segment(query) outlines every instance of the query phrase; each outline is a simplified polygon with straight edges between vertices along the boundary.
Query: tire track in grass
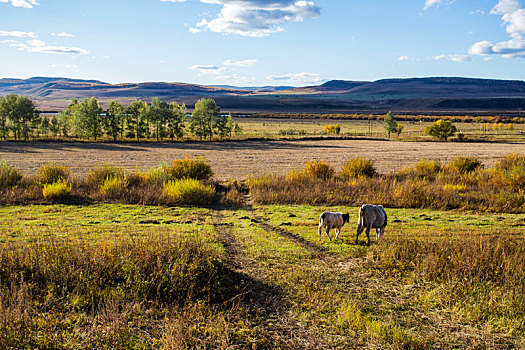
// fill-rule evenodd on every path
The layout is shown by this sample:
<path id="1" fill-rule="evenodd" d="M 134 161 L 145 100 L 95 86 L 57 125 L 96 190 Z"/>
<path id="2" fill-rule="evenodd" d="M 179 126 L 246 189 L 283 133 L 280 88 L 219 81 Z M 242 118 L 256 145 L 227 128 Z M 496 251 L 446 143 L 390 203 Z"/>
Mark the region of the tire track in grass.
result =
<path id="1" fill-rule="evenodd" d="M 271 233 L 272 232 L 280 236 L 292 241 L 298 245 L 305 249 L 311 253 L 315 254 L 319 258 L 326 258 L 330 253 L 329 249 L 318 245 L 307 240 L 300 236 L 289 231 L 283 229 L 279 227 L 275 227 L 265 222 L 267 220 L 259 215 L 253 207 L 253 202 L 249 193 L 244 195 L 244 209 L 251 214 L 251 221 L 261 227 L 267 232 Z"/>
<path id="2" fill-rule="evenodd" d="M 229 282 L 238 283 L 242 285 L 238 292 L 238 299 L 254 314 L 254 320 L 261 322 L 264 327 L 262 333 L 268 333 L 272 341 L 271 348 L 288 349 L 316 349 L 325 348 L 309 336 L 309 332 L 296 320 L 290 318 L 290 306 L 289 301 L 284 299 L 279 288 L 265 282 L 265 271 L 252 259 L 248 259 L 245 247 L 238 241 L 232 231 L 234 225 L 225 223 L 221 209 L 215 209 L 212 214 L 212 224 L 219 235 L 219 239 L 225 250 L 235 275 L 235 280 Z"/>

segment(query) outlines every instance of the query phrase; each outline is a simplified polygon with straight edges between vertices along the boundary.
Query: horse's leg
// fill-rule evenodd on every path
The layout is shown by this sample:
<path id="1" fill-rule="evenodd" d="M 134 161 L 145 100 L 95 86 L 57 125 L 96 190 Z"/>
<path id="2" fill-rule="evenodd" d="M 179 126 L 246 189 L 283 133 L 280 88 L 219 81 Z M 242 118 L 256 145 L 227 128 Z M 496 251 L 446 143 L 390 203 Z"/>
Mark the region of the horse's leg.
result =
<path id="1" fill-rule="evenodd" d="M 326 229 L 326 234 L 328 237 L 329 241 L 331 241 L 331 238 L 329 232 L 331 227 L 328 226 Z"/>
<path id="2" fill-rule="evenodd" d="M 371 227 L 369 225 L 366 229 L 367 242 L 368 242 L 367 244 L 369 247 L 371 243 L 370 238 L 370 231 Z"/>
<path id="3" fill-rule="evenodd" d="M 357 246 L 358 242 L 358 238 L 360 234 L 363 230 L 364 228 L 364 226 L 360 224 L 358 224 L 356 235 L 356 241 L 355 243 Z"/>

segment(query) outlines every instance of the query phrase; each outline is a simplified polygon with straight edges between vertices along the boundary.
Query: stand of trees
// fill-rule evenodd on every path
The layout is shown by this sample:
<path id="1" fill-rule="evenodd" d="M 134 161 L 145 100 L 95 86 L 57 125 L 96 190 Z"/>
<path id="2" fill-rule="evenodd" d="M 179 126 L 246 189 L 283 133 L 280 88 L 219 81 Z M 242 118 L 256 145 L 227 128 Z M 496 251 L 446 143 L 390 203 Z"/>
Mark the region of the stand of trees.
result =
<path id="1" fill-rule="evenodd" d="M 41 124 L 40 117 L 32 101 L 25 96 L 21 96 L 13 94 L 10 94 L 4 97 L 0 96 L 0 137 L 5 140 L 8 138 L 11 132 L 15 140 L 23 139 L 26 140 L 32 135 L 32 131 L 37 128 Z"/>
<path id="2" fill-rule="evenodd" d="M 108 137 L 114 140 L 133 139 L 180 139 L 190 132 L 201 139 L 217 136 L 221 138 L 230 137 L 234 134 L 242 133 L 242 129 L 233 119 L 231 114 L 227 116 L 220 113 L 220 109 L 212 99 L 200 99 L 195 105 L 195 110 L 192 115 L 188 114 L 186 107 L 175 102 L 168 103 L 156 97 L 149 103 L 135 99 L 127 107 L 116 101 L 111 101 L 105 112 L 95 97 L 80 100 L 72 99 L 67 107 L 55 116 L 41 116 L 36 110 L 32 101 L 26 97 L 11 94 L 0 98 L 0 138 L 5 140 L 12 137 L 16 140 L 22 139 L 26 140 L 31 137 L 50 136 L 72 137 L 97 140 L 103 137 Z"/>

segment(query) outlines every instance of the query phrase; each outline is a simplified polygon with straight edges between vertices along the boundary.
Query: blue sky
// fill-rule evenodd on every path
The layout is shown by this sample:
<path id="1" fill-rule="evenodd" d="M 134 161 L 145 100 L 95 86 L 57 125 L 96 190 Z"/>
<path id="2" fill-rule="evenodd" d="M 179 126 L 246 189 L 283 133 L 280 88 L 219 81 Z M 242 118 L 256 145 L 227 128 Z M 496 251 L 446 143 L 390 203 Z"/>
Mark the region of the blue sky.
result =
<path id="1" fill-rule="evenodd" d="M 0 77 L 23 78 L 34 76 L 56 76 L 99 80 L 112 83 L 156 81 L 181 82 L 215 85 L 257 86 L 270 85 L 315 85 L 331 79 L 366 80 L 401 77 L 456 76 L 525 80 L 525 8 L 523 0 L 416 0 L 404 1 L 382 0 L 107 0 L 75 1 L 41 0 L 0 0 Z"/>

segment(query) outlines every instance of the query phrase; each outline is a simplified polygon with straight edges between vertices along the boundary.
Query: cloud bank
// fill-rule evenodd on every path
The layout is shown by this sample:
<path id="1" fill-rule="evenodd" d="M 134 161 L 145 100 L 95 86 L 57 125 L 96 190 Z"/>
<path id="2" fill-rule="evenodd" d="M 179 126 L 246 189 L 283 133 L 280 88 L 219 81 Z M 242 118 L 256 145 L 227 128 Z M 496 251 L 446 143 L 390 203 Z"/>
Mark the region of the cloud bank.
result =
<path id="1" fill-rule="evenodd" d="M 298 22 L 302 21 L 306 18 L 317 18 L 320 14 L 320 9 L 313 1 L 303 0 L 198 0 L 203 3 L 212 4 L 221 6 L 220 12 L 216 18 L 210 20 L 204 19 L 189 29 L 192 34 L 206 30 L 219 33 L 234 34 L 249 37 L 262 37 L 267 36 L 273 33 L 285 31 L 280 25 L 291 22 Z M 166 2 L 183 2 L 186 0 L 160 0 Z"/>
<path id="2" fill-rule="evenodd" d="M 32 7 L 37 6 L 40 4 L 35 0 L 0 0 L 0 2 L 7 3 L 9 3 L 10 2 L 12 6 L 17 7 L 30 8 L 34 8 Z"/>
<path id="3" fill-rule="evenodd" d="M 505 58 L 525 57 L 525 41 L 523 38 L 523 34 L 525 34 L 525 11 L 517 0 L 499 0 L 490 13 L 496 15 L 502 15 L 502 21 L 510 38 L 509 40 L 495 43 L 485 40 L 474 43 L 469 49 L 469 53 L 473 55 L 480 55 L 484 56 L 491 55 L 500 55 Z"/>
<path id="4" fill-rule="evenodd" d="M 267 80 L 272 81 L 277 81 L 286 82 L 294 84 L 303 84 L 320 83 L 326 81 L 320 77 L 319 74 L 315 73 L 302 72 L 300 73 L 280 75 L 271 75 L 266 77 Z"/>

